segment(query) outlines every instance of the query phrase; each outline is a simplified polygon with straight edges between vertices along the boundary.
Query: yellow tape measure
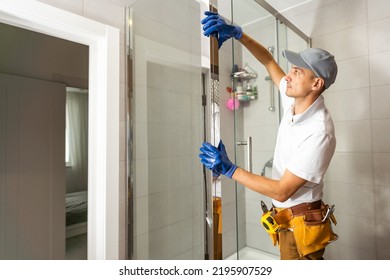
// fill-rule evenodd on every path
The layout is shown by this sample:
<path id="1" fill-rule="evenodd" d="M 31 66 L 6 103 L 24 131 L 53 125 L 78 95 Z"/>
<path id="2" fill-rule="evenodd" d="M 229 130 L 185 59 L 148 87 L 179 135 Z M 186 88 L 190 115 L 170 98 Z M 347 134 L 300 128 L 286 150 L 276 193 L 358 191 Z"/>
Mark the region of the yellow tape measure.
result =
<path id="1" fill-rule="evenodd" d="M 277 233 L 280 228 L 279 224 L 277 223 L 273 217 L 273 213 L 272 211 L 268 211 L 268 209 L 266 205 L 262 200 L 261 202 L 261 206 L 263 213 L 262 217 L 261 218 L 261 223 L 268 233 Z"/>
<path id="2" fill-rule="evenodd" d="M 272 216 L 272 212 L 270 211 L 266 213 L 261 217 L 261 222 L 266 231 L 270 233 L 276 233 L 279 231 L 280 227 Z"/>

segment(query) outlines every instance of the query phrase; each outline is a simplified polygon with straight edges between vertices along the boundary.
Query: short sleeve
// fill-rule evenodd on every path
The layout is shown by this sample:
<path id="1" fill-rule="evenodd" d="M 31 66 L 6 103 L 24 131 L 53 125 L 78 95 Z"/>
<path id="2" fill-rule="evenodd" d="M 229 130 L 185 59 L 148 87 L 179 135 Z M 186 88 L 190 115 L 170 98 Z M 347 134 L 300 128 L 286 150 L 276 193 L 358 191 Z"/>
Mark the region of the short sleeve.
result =
<path id="1" fill-rule="evenodd" d="M 288 170 L 297 176 L 306 180 L 317 184 L 321 182 L 325 173 L 328 168 L 336 147 L 336 139 L 331 135 L 322 132 L 320 133 L 313 134 L 304 140 L 298 147 L 291 159 L 286 166 Z"/>

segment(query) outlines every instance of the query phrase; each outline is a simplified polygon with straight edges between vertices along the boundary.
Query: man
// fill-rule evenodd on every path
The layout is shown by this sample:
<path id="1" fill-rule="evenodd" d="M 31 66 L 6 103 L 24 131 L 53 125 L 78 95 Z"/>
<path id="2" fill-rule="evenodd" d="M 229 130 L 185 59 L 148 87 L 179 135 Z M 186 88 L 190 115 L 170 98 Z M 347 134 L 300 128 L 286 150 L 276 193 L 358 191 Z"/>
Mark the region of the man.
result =
<path id="1" fill-rule="evenodd" d="M 215 173 L 222 174 L 255 191 L 272 198 L 273 206 L 272 214 L 279 227 L 276 233 L 268 232 L 275 243 L 279 243 L 280 259 L 322 259 L 327 244 L 336 239 L 337 235 L 333 233 L 328 216 L 335 222 L 334 216 L 330 215 L 325 216 L 328 206 L 322 202 L 323 192 L 323 177 L 329 165 L 335 150 L 336 142 L 333 122 L 324 102 L 322 93 L 334 83 L 337 73 L 337 66 L 333 56 L 325 50 L 310 48 L 297 54 L 284 49 L 283 54 L 292 65 L 290 72 L 286 75 L 266 48 L 244 33 L 240 27 L 227 24 L 218 14 L 211 12 L 206 12 L 206 18 L 202 20 L 204 36 L 214 36 L 218 39 L 219 47 L 230 38 L 238 40 L 265 66 L 272 80 L 280 90 L 284 112 L 278 133 L 273 163 L 272 179 L 248 172 L 232 163 L 229 159 L 222 141 L 216 148 L 208 142 L 202 144 L 200 157 L 203 164 Z"/>

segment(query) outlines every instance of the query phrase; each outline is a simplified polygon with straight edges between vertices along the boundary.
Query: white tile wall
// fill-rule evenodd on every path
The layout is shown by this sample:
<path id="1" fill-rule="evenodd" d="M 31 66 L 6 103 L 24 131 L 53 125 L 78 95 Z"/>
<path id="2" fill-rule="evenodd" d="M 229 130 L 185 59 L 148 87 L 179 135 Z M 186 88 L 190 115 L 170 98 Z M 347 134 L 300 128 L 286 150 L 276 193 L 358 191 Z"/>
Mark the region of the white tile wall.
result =
<path id="1" fill-rule="evenodd" d="M 388 1 L 384 0 L 367 0 L 367 7 L 368 21 L 370 22 L 379 19 L 386 18 L 390 16 L 389 4 Z"/>
<path id="2" fill-rule="evenodd" d="M 316 36 L 316 44 L 322 48 L 327 50 L 333 54 L 338 60 L 340 60 L 368 55 L 368 46 L 369 42 L 368 38 L 367 25 L 359 25 L 346 29 L 342 29 L 338 31 L 328 34 L 320 36 Z M 343 46 L 348 43 L 348 47 L 338 47 Z M 337 45 L 333 44 L 338 41 Z"/>
<path id="3" fill-rule="evenodd" d="M 390 51 L 383 51 L 385 52 L 377 53 L 370 53 L 370 57 L 369 61 L 370 65 L 370 81 L 372 86 L 387 85 L 390 79 L 390 73 L 387 71 L 388 67 L 388 62 L 390 58 Z"/>
<path id="4" fill-rule="evenodd" d="M 371 103 L 369 102 L 374 102 L 371 97 L 370 92 L 370 88 L 366 87 L 348 90 L 340 91 L 332 91 L 331 87 L 326 94 L 326 100 L 325 100 L 327 108 L 329 109 L 332 115 L 333 120 L 339 122 L 348 121 L 352 121 L 369 120 L 371 112 L 371 107 L 366 105 Z"/>
<path id="5" fill-rule="evenodd" d="M 337 122 L 335 125 L 335 129 L 337 132 L 338 139 L 337 144 L 337 151 L 342 152 L 371 152 L 372 150 L 371 120 L 361 120 L 359 121 L 351 121 Z M 366 133 L 362 133 L 363 130 Z"/>
<path id="6" fill-rule="evenodd" d="M 373 155 L 374 167 L 374 184 L 377 186 L 383 186 L 385 187 L 390 185 L 390 174 L 389 170 L 390 162 L 390 154 L 388 153 L 374 153 Z"/>
<path id="7" fill-rule="evenodd" d="M 386 119 L 390 118 L 390 112 L 389 108 L 390 104 L 390 96 L 389 94 L 390 90 L 390 86 L 388 85 L 385 85 L 381 86 L 375 86 L 371 87 L 371 98 L 372 118 L 375 119 Z"/>
<path id="8" fill-rule="evenodd" d="M 313 46 L 330 50 L 335 56 L 339 66 L 339 74 L 335 84 L 325 93 L 326 103 L 332 114 L 336 127 L 337 146 L 335 155 L 327 173 L 325 190 L 327 202 L 336 204 L 336 216 L 339 222 L 335 229 L 341 237 L 334 245 L 330 245 L 326 253 L 327 259 L 389 259 L 390 239 L 385 233 L 389 228 L 386 222 L 390 219 L 388 215 L 390 184 L 389 178 L 390 162 L 389 158 L 390 122 L 389 98 L 390 70 L 389 62 L 390 58 L 390 2 L 385 0 L 344 0 L 310 11 L 321 15 L 308 21 L 300 18 L 311 17 L 308 13 L 301 13 L 295 18 L 290 11 L 292 21 L 302 28 L 315 31 L 310 34 L 313 40 Z M 369 231 L 367 224 L 372 224 Z"/>
<path id="9" fill-rule="evenodd" d="M 376 152 L 384 152 L 389 153 L 390 151 L 389 143 L 390 137 L 389 133 L 385 133 L 383 132 L 388 132 L 390 127 L 390 123 L 388 119 L 380 119 L 376 120 L 372 120 L 372 124 L 373 144 L 373 151 Z"/>

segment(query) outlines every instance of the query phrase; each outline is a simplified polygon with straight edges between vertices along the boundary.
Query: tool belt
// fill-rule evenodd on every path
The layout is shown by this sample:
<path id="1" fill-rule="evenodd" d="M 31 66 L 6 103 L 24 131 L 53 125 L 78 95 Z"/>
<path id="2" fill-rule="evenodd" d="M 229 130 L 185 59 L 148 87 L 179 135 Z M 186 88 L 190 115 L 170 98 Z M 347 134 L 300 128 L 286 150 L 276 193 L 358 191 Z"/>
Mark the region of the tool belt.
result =
<path id="1" fill-rule="evenodd" d="M 334 233 L 331 222 L 336 225 L 337 223 L 335 216 L 333 214 L 333 210 L 328 216 L 327 213 L 329 210 L 329 205 L 325 204 L 321 200 L 311 203 L 304 203 L 288 208 L 278 208 L 274 207 L 270 210 L 274 212 L 273 217 L 280 227 L 280 231 L 288 230 L 293 232 L 296 242 L 298 251 L 301 256 L 304 256 L 324 248 L 332 242 L 338 239 L 338 235 Z M 275 246 L 278 242 L 278 233 L 274 234 L 269 234 Z"/>
<path id="2" fill-rule="evenodd" d="M 316 210 L 320 209 L 323 205 L 322 199 L 318 201 L 310 203 L 303 203 L 287 208 L 278 208 L 274 207 L 270 210 L 274 210 L 276 214 L 273 216 L 277 223 L 280 225 L 286 224 L 296 216 L 298 216 L 303 215 L 309 211 L 314 215 L 318 215 L 319 216 L 316 218 L 322 219 L 320 216 L 322 212 L 320 211 L 313 211 L 311 210 Z M 311 219 L 315 219 L 316 217 L 311 217 Z"/>

